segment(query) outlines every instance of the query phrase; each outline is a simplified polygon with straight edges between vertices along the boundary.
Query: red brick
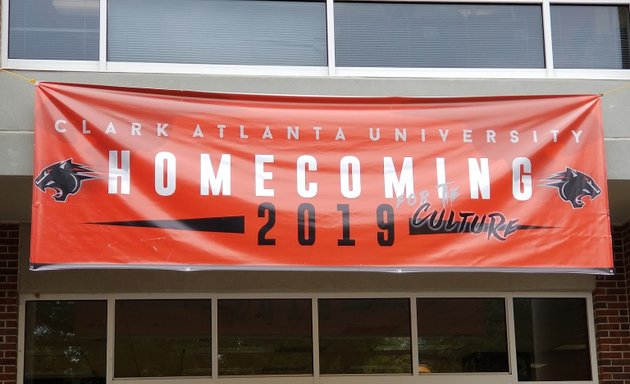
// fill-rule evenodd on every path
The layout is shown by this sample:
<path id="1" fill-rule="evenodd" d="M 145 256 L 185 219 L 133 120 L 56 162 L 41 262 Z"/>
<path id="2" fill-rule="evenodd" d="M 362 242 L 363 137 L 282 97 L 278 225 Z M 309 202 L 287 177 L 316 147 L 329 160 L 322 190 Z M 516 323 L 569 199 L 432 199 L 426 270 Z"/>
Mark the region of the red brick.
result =
<path id="1" fill-rule="evenodd" d="M 598 356 L 602 359 L 619 359 L 623 358 L 623 354 L 620 352 L 603 352 Z"/>
<path id="2" fill-rule="evenodd" d="M 613 351 L 630 351 L 630 345 L 628 344 L 622 344 L 620 345 L 610 345 L 610 350 Z"/>
<path id="3" fill-rule="evenodd" d="M 612 227 L 615 270 L 615 276 L 597 276 L 596 281 L 596 287 L 593 294 L 593 302 L 596 336 L 596 343 L 598 352 L 599 376 L 600 384 L 630 384 L 630 320 L 628 316 L 630 307 L 630 223 L 623 226 Z"/>
<path id="4" fill-rule="evenodd" d="M 600 337 L 599 340 L 600 342 L 612 345 L 616 345 L 621 344 L 621 338 L 602 337 Z"/>
<path id="5" fill-rule="evenodd" d="M 17 382 L 17 335 L 18 317 L 17 313 L 18 309 L 18 287 L 17 283 L 18 279 L 18 266 L 19 226 L 14 224 L 0 224 L 0 342 L 0 384 L 12 384 Z"/>
<path id="6" fill-rule="evenodd" d="M 10 365 L 5 365 L 4 368 L 4 373 L 11 373 L 16 374 L 17 372 L 16 361 L 15 361 Z"/>
<path id="7" fill-rule="evenodd" d="M 599 331 L 617 330 L 621 329 L 621 328 L 620 324 L 610 323 L 611 324 L 608 323 L 604 324 L 600 324 L 596 325 L 596 329 Z"/>

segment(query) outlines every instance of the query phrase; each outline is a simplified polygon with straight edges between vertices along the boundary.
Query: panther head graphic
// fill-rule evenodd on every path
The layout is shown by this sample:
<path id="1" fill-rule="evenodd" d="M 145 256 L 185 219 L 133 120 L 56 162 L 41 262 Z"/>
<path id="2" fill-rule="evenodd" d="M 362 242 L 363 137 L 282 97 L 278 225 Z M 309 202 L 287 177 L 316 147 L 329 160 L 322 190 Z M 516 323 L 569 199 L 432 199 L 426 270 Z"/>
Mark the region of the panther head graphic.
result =
<path id="1" fill-rule="evenodd" d="M 584 197 L 587 196 L 592 200 L 601 194 L 601 189 L 590 176 L 582 172 L 573 169 L 567 166 L 565 170 L 554 174 L 545 180 L 545 186 L 557 188 L 561 199 L 570 203 L 574 209 L 585 207 Z"/>
<path id="2" fill-rule="evenodd" d="M 51 197 L 58 202 L 65 202 L 69 195 L 75 194 L 80 190 L 83 180 L 89 180 L 97 177 L 89 174 L 94 172 L 85 165 L 74 163 L 70 157 L 69 159 L 52 164 L 46 167 L 35 179 L 34 183 L 43 193 L 48 188 L 53 189 L 56 193 Z"/>

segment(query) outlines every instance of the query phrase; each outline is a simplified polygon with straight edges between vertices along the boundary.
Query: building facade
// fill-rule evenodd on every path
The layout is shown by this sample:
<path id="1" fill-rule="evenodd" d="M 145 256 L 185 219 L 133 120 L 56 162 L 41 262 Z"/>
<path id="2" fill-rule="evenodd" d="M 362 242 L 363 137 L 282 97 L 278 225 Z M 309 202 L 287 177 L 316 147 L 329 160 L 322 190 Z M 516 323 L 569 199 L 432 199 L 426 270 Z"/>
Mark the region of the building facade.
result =
<path id="1" fill-rule="evenodd" d="M 630 382 L 630 92 L 629 0 L 539 0 L 507 2 L 497 0 L 422 2 L 247 0 L 44 0 L 2 0 L 1 67 L 10 71 L 0 73 L 0 381 L 4 383 L 166 383 L 170 382 L 293 383 L 515 383 L 524 381 L 610 384 Z M 262 271 L 232 270 L 187 272 L 131 269 L 29 270 L 33 176 L 34 86 L 28 80 L 209 92 L 283 95 L 436 97 L 601 94 L 615 272 L 610 277 L 571 273 L 455 272 L 393 273 L 337 271 Z"/>

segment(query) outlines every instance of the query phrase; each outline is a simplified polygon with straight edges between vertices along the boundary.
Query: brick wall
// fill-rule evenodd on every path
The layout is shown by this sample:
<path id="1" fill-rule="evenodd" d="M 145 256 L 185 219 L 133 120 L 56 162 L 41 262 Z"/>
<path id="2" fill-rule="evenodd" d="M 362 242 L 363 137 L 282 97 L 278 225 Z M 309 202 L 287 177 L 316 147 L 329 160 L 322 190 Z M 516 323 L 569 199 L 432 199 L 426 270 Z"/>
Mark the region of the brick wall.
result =
<path id="1" fill-rule="evenodd" d="M 18 296 L 18 286 L 17 282 L 18 272 L 18 258 L 19 226 L 16 224 L 0 224 L 0 384 L 16 384 L 17 360 Z"/>
<path id="2" fill-rule="evenodd" d="M 598 276 L 593 297 L 596 339 L 598 354 L 599 375 L 600 383 L 607 384 L 621 384 L 630 383 L 630 322 L 629 309 L 630 281 L 630 223 L 625 225 L 613 227 L 613 247 L 615 267 L 615 276 Z"/>

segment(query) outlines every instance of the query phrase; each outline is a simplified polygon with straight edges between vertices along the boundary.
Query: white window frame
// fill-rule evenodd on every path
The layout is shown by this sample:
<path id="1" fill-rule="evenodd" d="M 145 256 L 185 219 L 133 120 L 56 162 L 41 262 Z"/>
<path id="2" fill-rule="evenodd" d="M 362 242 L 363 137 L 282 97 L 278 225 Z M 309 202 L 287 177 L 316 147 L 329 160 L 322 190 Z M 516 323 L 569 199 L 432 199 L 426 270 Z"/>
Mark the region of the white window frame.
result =
<path id="1" fill-rule="evenodd" d="M 25 329 L 25 306 L 27 301 L 70 300 L 103 300 L 107 302 L 107 357 L 106 384 L 113 384 L 253 384 L 307 384 L 383 384 L 389 381 L 404 384 L 443 384 L 456 382 L 463 384 L 519 384 L 516 369 L 516 353 L 513 311 L 513 298 L 582 298 L 586 300 L 586 304 L 592 375 L 592 381 L 557 381 L 549 382 L 541 381 L 531 382 L 538 384 L 598 384 L 598 376 L 593 306 L 591 293 L 581 292 L 483 292 L 411 293 L 407 292 L 393 293 L 358 293 L 348 292 L 346 293 L 280 293 L 258 294 L 254 293 L 222 294 L 193 293 L 161 294 L 26 294 L 20 296 L 18 330 L 18 355 L 17 384 L 23 384 L 24 373 Z M 508 350 L 510 373 L 445 373 L 419 374 L 415 368 L 411 375 L 319 375 L 318 352 L 319 346 L 317 299 L 378 299 L 380 298 L 405 298 L 410 300 L 412 361 L 412 367 L 416 366 L 418 359 L 416 298 L 501 298 L 505 300 Z M 212 299 L 212 377 L 142 378 L 114 378 L 114 337 L 115 301 L 123 299 Z M 308 299 L 312 301 L 313 376 L 266 376 L 218 377 L 218 341 L 217 302 L 222 299 Z"/>
<path id="2" fill-rule="evenodd" d="M 517 1 L 501 0 L 438 0 L 443 3 L 514 4 L 539 4 L 542 8 L 545 67 L 541 69 L 467 68 L 390 68 L 368 67 L 345 67 L 341 68 L 336 66 L 334 25 L 334 0 L 326 0 L 326 21 L 328 66 L 269 66 L 178 64 L 120 62 L 107 61 L 107 14 L 108 0 L 100 0 L 99 43 L 99 61 L 28 60 L 8 59 L 8 42 L 9 0 L 2 0 L 2 31 L 0 65 L 5 68 L 24 70 L 83 71 L 135 73 L 249 75 L 323 77 L 385 77 L 468 78 L 510 78 L 531 79 L 554 78 L 577 79 L 630 79 L 630 70 L 570 69 L 555 69 L 553 62 L 550 9 L 553 4 L 624 5 L 630 6 L 630 0 L 521 0 Z M 371 1 L 391 1 L 389 0 L 367 0 Z"/>
<path id="3" fill-rule="evenodd" d="M 0 17 L 1 21 L 0 36 L 0 67 L 9 67 L 8 58 L 8 39 L 9 23 L 8 0 L 1 0 L 1 13 Z"/>

